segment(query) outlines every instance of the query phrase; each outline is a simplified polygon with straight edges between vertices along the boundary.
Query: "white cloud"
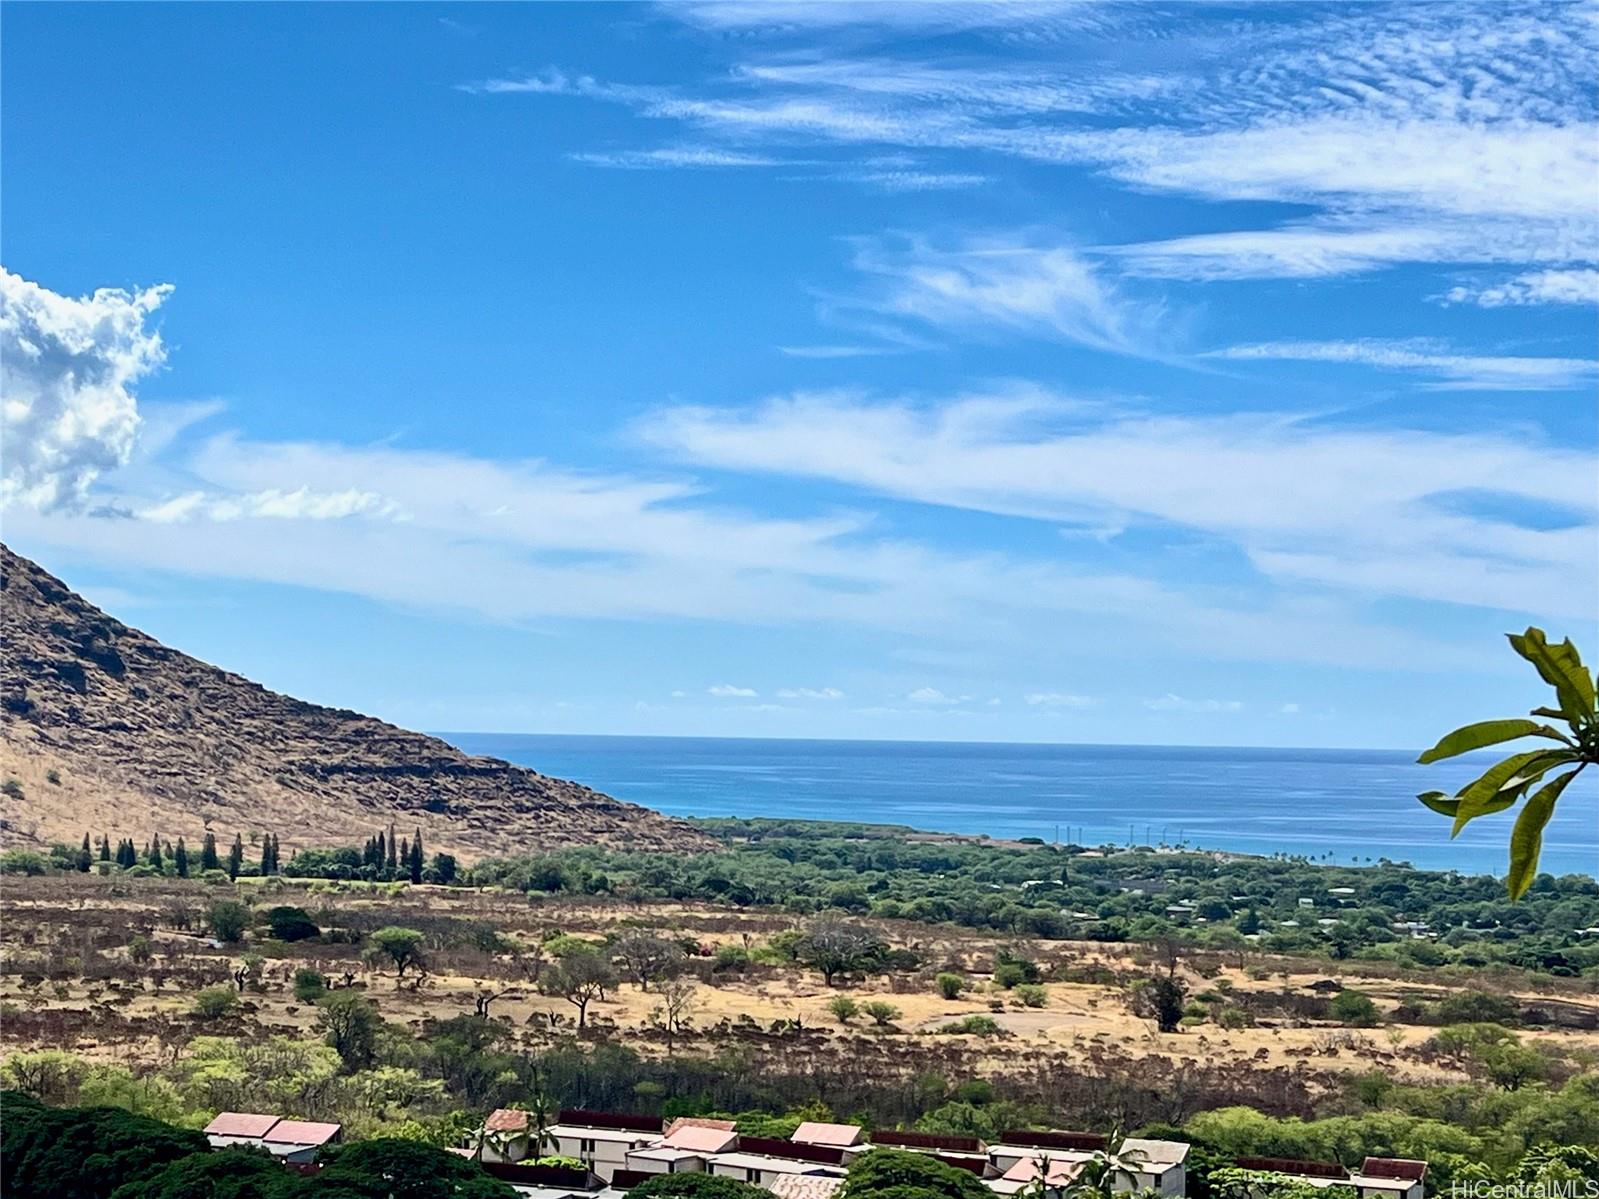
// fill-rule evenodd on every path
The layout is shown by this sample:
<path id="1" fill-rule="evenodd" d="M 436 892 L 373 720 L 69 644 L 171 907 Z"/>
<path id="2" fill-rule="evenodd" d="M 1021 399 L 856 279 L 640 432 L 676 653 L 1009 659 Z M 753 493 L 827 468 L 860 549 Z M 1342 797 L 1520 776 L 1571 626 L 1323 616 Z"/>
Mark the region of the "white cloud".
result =
<path id="1" fill-rule="evenodd" d="M 796 699 L 830 701 L 844 699 L 844 692 L 833 687 L 819 688 L 800 687 L 779 689 L 776 693 L 777 697 L 783 699 Z"/>
<path id="2" fill-rule="evenodd" d="M 1353 341 L 1288 341 L 1237 346 L 1212 352 L 1205 356 L 1242 360 L 1285 360 L 1342 363 L 1425 373 L 1437 377 L 1437 388 L 1457 390 L 1558 390 L 1589 386 L 1599 371 L 1599 361 L 1551 357 L 1492 356 L 1452 353 L 1433 343 L 1374 340 Z"/>
<path id="3" fill-rule="evenodd" d="M 707 693 L 718 698 L 755 698 L 759 695 L 756 690 L 728 684 L 716 684 L 707 688 Z"/>
<path id="4" fill-rule="evenodd" d="M 905 697 L 909 702 L 925 705 L 953 705 L 968 702 L 973 698 L 969 695 L 951 696 L 936 688 L 929 686 L 923 686 L 908 693 Z"/>
<path id="5" fill-rule="evenodd" d="M 1099 702 L 1096 697 L 1058 692 L 1034 692 L 1023 696 L 1025 703 L 1037 707 L 1068 709 L 1084 709 L 1095 706 Z"/>
<path id="6" fill-rule="evenodd" d="M 527 80 L 525 90 L 591 94 L 630 105 L 645 118 L 681 122 L 750 153 L 750 146 L 845 145 L 962 157 L 908 174 L 904 186 L 951 185 L 982 155 L 1094 169 L 1134 190 L 1309 206 L 1293 223 L 1194 235 L 1126 248 L 1128 266 L 1139 273 L 1206 279 L 1343 274 L 1401 263 L 1507 262 L 1556 267 L 1599 263 L 1592 181 L 1599 172 L 1599 132 L 1589 66 L 1599 52 L 1599 29 L 1580 6 L 1305 6 L 1265 21 L 1196 6 L 1175 15 L 1146 8 L 1087 4 L 1034 13 L 1030 6 L 824 3 L 760 5 L 728 4 L 676 8 L 673 14 L 707 30 L 738 30 L 743 59 L 699 86 L 672 90 L 611 88 L 550 73 Z M 906 42 L 904 34 L 981 29 L 985 40 L 953 61 Z"/>
<path id="7" fill-rule="evenodd" d="M 1217 713 L 1241 711 L 1244 706 L 1241 701 L 1210 698 L 1202 699 L 1192 699 L 1168 693 L 1159 697 L 1145 700 L 1143 705 L 1153 711 L 1195 713 Z"/>
<path id="8" fill-rule="evenodd" d="M 942 329 L 1011 331 L 1118 352 L 1136 353 L 1152 338 L 1158 311 L 1130 300 L 1100 275 L 1096 265 L 1069 245 L 1033 243 L 1011 236 L 969 239 L 954 247 L 940 247 L 920 238 L 860 243 L 852 264 L 876 284 L 847 302 L 896 320 L 915 322 Z"/>
<path id="9" fill-rule="evenodd" d="M 246 494 L 228 495 L 191 491 L 142 509 L 135 514 L 141 519 L 157 523 L 174 523 L 198 519 L 226 521 L 254 518 L 328 520 L 360 515 L 388 518 L 401 515 L 397 505 L 377 494 L 351 488 L 336 492 L 314 492 L 306 486 L 290 491 L 271 489 Z"/>
<path id="10" fill-rule="evenodd" d="M 1545 270 L 1524 273 L 1504 282 L 1481 288 L 1457 286 L 1441 297 L 1446 303 L 1472 303 L 1485 308 L 1554 304 L 1599 304 L 1599 270 L 1591 269 Z"/>
<path id="11" fill-rule="evenodd" d="M 599 166 L 627 169 L 721 168 L 770 167 L 784 164 L 784 160 L 766 155 L 747 153 L 713 147 L 695 146 L 677 146 L 650 149 L 607 152 L 580 152 L 569 155 L 573 160 Z"/>
<path id="12" fill-rule="evenodd" d="M 0 488 L 0 504 L 19 504 L 42 510 L 80 507 L 94 478 L 129 461 L 140 424 L 134 385 L 161 364 L 165 354 L 159 334 L 146 324 L 172 288 L 164 285 L 135 292 L 105 288 L 78 299 L 59 295 L 0 268 L 0 409 L 3 413 L 4 465 Z"/>
<path id="13" fill-rule="evenodd" d="M 1308 581 L 1338 589 L 1478 605 L 1534 614 L 1591 615 L 1584 599 L 1599 587 L 1591 545 L 1596 513 L 1594 459 L 1588 452 L 1551 446 L 1524 431 L 1448 433 L 1320 425 L 1269 414 L 1216 417 L 1158 417 L 1083 408 L 1036 392 L 919 403 L 875 401 L 856 393 L 798 394 L 739 414 L 681 407 L 659 414 L 645 429 L 650 438 L 693 461 L 722 468 L 831 479 L 902 499 L 1082 525 L 1191 529 L 1234 545 L 1265 575 L 1285 584 Z M 1488 479 L 1508 502 L 1548 505 L 1572 514 L 1571 528 L 1524 528 L 1511 516 L 1453 511 L 1437 497 L 1480 490 Z"/>

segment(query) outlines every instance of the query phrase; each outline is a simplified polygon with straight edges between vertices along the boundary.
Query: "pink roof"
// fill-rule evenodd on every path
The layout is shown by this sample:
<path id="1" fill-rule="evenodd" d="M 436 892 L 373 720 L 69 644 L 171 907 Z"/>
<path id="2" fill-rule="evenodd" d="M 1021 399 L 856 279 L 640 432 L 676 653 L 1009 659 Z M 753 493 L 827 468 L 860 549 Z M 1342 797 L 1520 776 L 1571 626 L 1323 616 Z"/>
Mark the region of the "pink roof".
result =
<path id="1" fill-rule="evenodd" d="M 529 1114 L 526 1110 L 510 1109 L 497 1109 L 490 1114 L 485 1123 L 485 1130 L 492 1132 L 518 1132 L 527 1130 L 529 1126 Z"/>
<path id="2" fill-rule="evenodd" d="M 736 1130 L 736 1122 L 730 1119 L 724 1119 L 708 1117 L 680 1117 L 673 1120 L 664 1130 L 664 1135 L 670 1136 L 681 1129 L 693 1127 L 716 1129 L 730 1132 Z"/>
<path id="3" fill-rule="evenodd" d="M 279 1116 L 253 1113 L 221 1112 L 206 1127 L 204 1131 L 211 1135 L 251 1138 L 261 1138 L 279 1122 Z"/>
<path id="4" fill-rule="evenodd" d="M 698 1126 L 678 1127 L 663 1139 L 662 1144 L 671 1148 L 695 1152 L 716 1153 L 730 1148 L 737 1139 L 737 1134 L 733 1130 Z"/>
<path id="5" fill-rule="evenodd" d="M 839 1148 L 852 1146 L 862 1142 L 865 1132 L 859 1125 L 806 1121 L 798 1125 L 790 1139 L 800 1143 Z"/>
<path id="6" fill-rule="evenodd" d="M 1047 1167 L 1044 1180 L 1046 1186 L 1062 1186 L 1071 1181 L 1082 1170 L 1082 1164 L 1058 1159 L 1050 1159 L 1045 1163 Z M 1030 1183 L 1037 1181 L 1039 1174 L 1039 1161 L 1034 1158 L 1025 1158 L 1005 1172 L 1003 1176 L 1004 1180 L 1013 1182 Z"/>
<path id="7" fill-rule="evenodd" d="M 262 1137 L 263 1141 L 275 1144 L 290 1144 L 311 1146 L 324 1144 L 338 1135 L 341 1129 L 339 1124 L 282 1119 L 277 1121 L 268 1133 Z"/>

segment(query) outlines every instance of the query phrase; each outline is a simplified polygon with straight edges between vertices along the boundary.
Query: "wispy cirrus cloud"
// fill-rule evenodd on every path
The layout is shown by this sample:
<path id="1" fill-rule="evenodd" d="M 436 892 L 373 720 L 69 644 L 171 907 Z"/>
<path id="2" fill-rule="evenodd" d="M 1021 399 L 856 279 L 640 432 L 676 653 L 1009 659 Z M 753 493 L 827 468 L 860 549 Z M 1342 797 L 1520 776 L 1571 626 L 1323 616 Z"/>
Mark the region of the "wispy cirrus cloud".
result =
<path id="1" fill-rule="evenodd" d="M 1145 241 L 1123 248 L 1128 270 L 1194 280 L 1349 275 L 1401 263 L 1509 263 L 1563 267 L 1599 263 L 1599 230 L 1591 184 L 1599 168 L 1599 103 L 1587 65 L 1599 54 L 1599 32 L 1574 6 L 1311 6 L 1264 16 L 1193 8 L 1181 22 L 1158 10 L 1088 4 L 1057 6 L 962 5 L 732 4 L 662 10 L 702 30 L 739 32 L 738 59 L 725 74 L 668 89 L 616 89 L 552 72 L 482 90 L 579 93 L 627 104 L 650 122 L 677 122 L 748 152 L 752 146 L 937 154 L 945 160 L 913 172 L 926 182 L 992 174 L 984 164 L 1004 159 L 1090 170 L 1133 191 L 1178 194 L 1215 202 L 1263 201 L 1311 209 L 1282 220 L 1256 216 L 1243 227 Z M 927 37 L 978 36 L 958 54 L 906 49 L 905 33 Z"/>
<path id="2" fill-rule="evenodd" d="M 1278 360 L 1346 364 L 1426 374 L 1433 377 L 1432 387 L 1450 390 L 1566 390 L 1590 386 L 1599 375 L 1599 361 L 1568 358 L 1488 355 L 1453 352 L 1435 342 L 1420 341 L 1361 340 L 1357 341 L 1288 341 L 1236 346 L 1209 352 L 1206 356 L 1238 360 Z"/>
<path id="3" fill-rule="evenodd" d="M 1520 430 L 1499 434 L 1326 426 L 1272 414 L 1174 417 L 1091 409 L 1036 391 L 927 402 L 885 401 L 850 392 L 794 395 L 737 413 L 678 407 L 657 413 L 642 429 L 648 438 L 690 461 L 730 469 L 826 479 L 901 499 L 1089 527 L 1188 528 L 1237 547 L 1263 576 L 1290 588 L 1302 582 L 1349 591 L 1525 611 L 1580 614 L 1599 583 L 1591 546 L 1599 514 L 1595 500 L 1596 465 L 1590 453 L 1531 440 Z M 1523 502 L 1550 506 L 1571 516 L 1563 524 L 1532 526 L 1515 515 Z M 1494 480 L 1502 501 L 1455 505 L 1448 497 L 1480 491 L 1485 479 Z"/>
<path id="4" fill-rule="evenodd" d="M 843 309 L 865 309 L 880 317 L 932 329 L 1014 334 L 1061 341 L 1122 354 L 1149 351 L 1161 311 L 1158 305 L 1129 298 L 1090 258 L 1071 246 L 1013 235 L 968 238 L 949 246 L 918 237 L 860 240 L 851 263 L 864 278 L 864 287 L 836 303 Z"/>

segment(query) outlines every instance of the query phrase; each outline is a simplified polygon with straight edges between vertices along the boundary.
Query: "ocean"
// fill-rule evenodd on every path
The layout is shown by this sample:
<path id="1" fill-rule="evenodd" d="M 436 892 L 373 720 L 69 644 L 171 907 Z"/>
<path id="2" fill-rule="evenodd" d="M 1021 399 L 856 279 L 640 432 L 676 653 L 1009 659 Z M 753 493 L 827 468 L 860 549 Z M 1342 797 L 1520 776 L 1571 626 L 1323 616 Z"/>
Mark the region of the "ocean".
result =
<path id="1" fill-rule="evenodd" d="M 764 817 L 901 824 L 924 830 L 1103 844 L 1178 844 L 1259 854 L 1288 853 L 1345 864 L 1388 858 L 1426 868 L 1503 874 L 1513 814 L 1482 817 L 1451 842 L 1448 822 L 1413 799 L 1421 789 L 1453 790 L 1480 772 L 1491 756 L 1421 768 L 1411 752 L 1385 751 L 739 739 L 446 733 L 441 735 L 467 752 L 504 758 L 673 815 Z M 1541 866 L 1550 873 L 1599 873 L 1599 777 L 1586 776 L 1566 792 L 1546 832 Z"/>

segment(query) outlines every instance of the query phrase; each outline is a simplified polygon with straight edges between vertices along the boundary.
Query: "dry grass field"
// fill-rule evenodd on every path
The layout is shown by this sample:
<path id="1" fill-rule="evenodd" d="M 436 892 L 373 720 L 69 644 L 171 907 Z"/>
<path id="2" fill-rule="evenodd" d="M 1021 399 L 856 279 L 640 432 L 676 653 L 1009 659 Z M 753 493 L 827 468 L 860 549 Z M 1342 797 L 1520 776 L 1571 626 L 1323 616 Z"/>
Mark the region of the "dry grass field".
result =
<path id="1" fill-rule="evenodd" d="M 6 919 L 0 930 L 0 1042 L 6 1050 L 51 1047 L 134 1066 L 168 1062 L 196 1034 L 313 1036 L 314 1008 L 293 995 L 294 970 L 310 966 L 376 1000 L 385 1018 L 422 1034 L 429 1021 L 473 1014 L 481 1001 L 529 1047 L 577 1033 L 575 1007 L 538 989 L 527 955 L 504 951 L 507 942 L 531 946 L 558 932 L 598 941 L 626 928 L 647 928 L 701 947 L 687 966 L 695 985 L 687 1032 L 667 1039 L 658 1025 L 659 994 L 624 981 L 590 1006 L 585 1041 L 619 1041 L 650 1055 L 800 1034 L 810 1055 L 880 1061 L 909 1072 L 925 1061 L 977 1075 L 1149 1062 L 1168 1074 L 1273 1076 L 1296 1092 L 1322 1094 L 1344 1075 L 1375 1069 L 1419 1083 L 1464 1079 L 1458 1068 L 1424 1049 L 1434 1029 L 1395 1023 L 1357 1030 L 1308 1014 L 1335 983 L 1365 992 L 1385 1012 L 1467 987 L 1510 990 L 1555 1019 L 1524 1034 L 1578 1060 L 1599 1059 L 1599 998 L 1577 982 L 1516 976 L 1449 979 L 1352 962 L 1339 966 L 1234 954 L 1185 955 L 1178 966 L 1192 996 L 1223 992 L 1232 1005 L 1264 1013 L 1249 1027 L 1224 1028 L 1209 1022 L 1164 1035 L 1129 1009 L 1126 981 L 1161 968 L 1146 948 L 1091 943 L 1002 941 L 955 927 L 894 923 L 881 926 L 890 943 L 916 952 L 922 968 L 825 986 L 819 974 L 790 964 L 754 964 L 741 971 L 716 972 L 709 954 L 720 944 L 757 948 L 797 922 L 786 915 L 681 904 L 633 904 L 609 899 L 533 898 L 497 891 L 243 880 L 234 888 L 181 881 L 70 876 L 5 880 Z M 260 910 L 279 903 L 302 906 L 326 929 L 348 930 L 347 943 L 282 943 L 252 938 L 237 946 L 220 945 L 198 929 L 207 903 L 237 894 Z M 412 926 L 427 935 L 427 971 L 402 978 L 361 956 L 357 935 L 385 925 Z M 240 1015 L 209 1023 L 191 1012 L 196 990 L 228 980 L 246 952 L 263 955 L 261 980 L 243 990 Z M 1043 1003 L 1032 1007 L 988 979 L 1001 946 L 1031 957 L 1044 969 Z M 839 995 L 891 1003 L 900 1013 L 882 1027 L 861 1015 L 842 1025 L 828 1006 Z M 953 1035 L 939 1029 L 968 1015 L 990 1016 L 1002 1031 L 998 1036 Z M 931 979 L 938 970 L 966 975 L 969 989 L 952 1001 L 937 994 Z M 136 937 L 147 941 L 147 960 L 129 960 Z"/>

